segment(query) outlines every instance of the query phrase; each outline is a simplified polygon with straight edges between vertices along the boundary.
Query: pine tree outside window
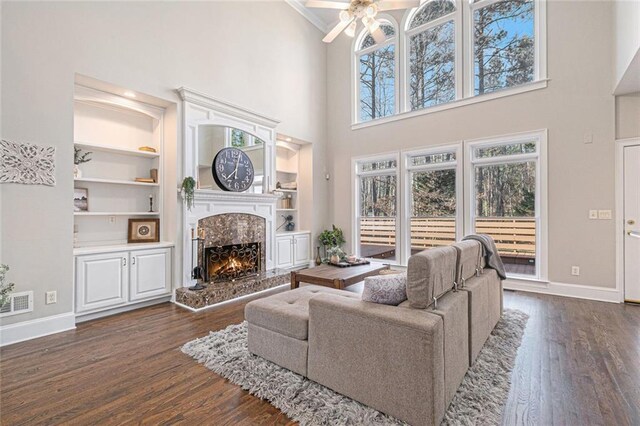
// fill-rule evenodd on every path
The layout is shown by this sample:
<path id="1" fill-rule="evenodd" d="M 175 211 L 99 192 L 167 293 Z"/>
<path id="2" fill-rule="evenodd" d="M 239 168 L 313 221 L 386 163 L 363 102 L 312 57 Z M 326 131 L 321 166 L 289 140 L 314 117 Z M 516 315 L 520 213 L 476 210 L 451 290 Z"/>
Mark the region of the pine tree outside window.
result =
<path id="1" fill-rule="evenodd" d="M 396 31 L 394 25 L 387 21 L 381 21 L 381 28 L 387 37 L 384 43 L 376 44 L 373 38 L 365 28 L 361 34 L 356 45 L 356 65 L 358 76 L 358 103 L 357 108 L 358 120 L 362 122 L 373 120 L 395 114 L 396 110 Z"/>

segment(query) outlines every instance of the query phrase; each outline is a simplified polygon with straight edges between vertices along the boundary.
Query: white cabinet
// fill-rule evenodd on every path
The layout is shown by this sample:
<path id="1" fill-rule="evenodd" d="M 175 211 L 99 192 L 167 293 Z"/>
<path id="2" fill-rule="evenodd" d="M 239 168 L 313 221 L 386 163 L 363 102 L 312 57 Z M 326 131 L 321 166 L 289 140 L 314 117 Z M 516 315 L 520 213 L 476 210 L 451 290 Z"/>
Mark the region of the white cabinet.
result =
<path id="1" fill-rule="evenodd" d="M 118 306 L 127 302 L 127 293 L 129 276 L 128 271 L 129 252 L 115 252 L 77 257 L 76 272 L 76 311 L 81 312 L 108 307 Z"/>
<path id="2" fill-rule="evenodd" d="M 139 300 L 157 296 L 165 295 L 171 291 L 170 281 L 171 269 L 171 249 L 163 248 L 165 249 L 146 250 L 142 250 L 130 253 L 130 300 Z"/>
<path id="3" fill-rule="evenodd" d="M 123 307 L 156 298 L 170 296 L 172 287 L 171 282 L 172 249 L 168 247 L 130 250 L 126 251 L 111 251 L 104 253 L 84 254 L 76 255 L 75 274 L 76 300 L 76 314 L 83 315 Z"/>
<path id="4" fill-rule="evenodd" d="M 290 233 L 277 235 L 276 240 L 276 266 L 279 268 L 288 268 L 302 266 L 307 266 L 310 262 L 311 258 L 310 247 L 310 242 L 311 238 L 309 232 L 297 232 L 295 233 Z"/>

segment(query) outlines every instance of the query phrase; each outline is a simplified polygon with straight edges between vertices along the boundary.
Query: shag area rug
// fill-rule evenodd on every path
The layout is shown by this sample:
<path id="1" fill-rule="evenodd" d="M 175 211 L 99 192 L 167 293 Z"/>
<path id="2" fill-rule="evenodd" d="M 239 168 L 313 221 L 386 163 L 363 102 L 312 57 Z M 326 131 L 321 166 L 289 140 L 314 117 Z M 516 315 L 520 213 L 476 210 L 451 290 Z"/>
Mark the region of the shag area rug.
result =
<path id="1" fill-rule="evenodd" d="M 268 401 L 292 419 L 304 425 L 401 425 L 405 423 L 368 407 L 288 370 L 249 353 L 247 347 L 247 326 L 245 322 L 210 334 L 205 337 L 186 343 L 181 351 L 191 356 L 211 370 L 258 397 Z M 442 425 L 496 425 L 501 423 L 503 407 L 509 393 L 511 373 L 529 315 L 520 311 L 507 309 L 485 344 L 474 365 L 470 368 L 446 412 Z"/>

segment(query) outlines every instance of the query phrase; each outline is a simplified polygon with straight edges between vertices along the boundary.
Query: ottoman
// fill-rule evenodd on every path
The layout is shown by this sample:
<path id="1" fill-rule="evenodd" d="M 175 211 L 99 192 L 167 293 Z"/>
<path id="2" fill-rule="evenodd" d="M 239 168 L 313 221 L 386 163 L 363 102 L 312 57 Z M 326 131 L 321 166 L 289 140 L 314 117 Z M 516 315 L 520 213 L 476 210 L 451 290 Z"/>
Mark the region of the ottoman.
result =
<path id="1" fill-rule="evenodd" d="M 343 297 L 360 299 L 360 295 L 344 291 L 321 286 L 309 285 L 267 297 L 255 300 L 247 304 L 245 308 L 245 319 L 248 324 L 248 350 L 252 353 L 306 377 L 307 373 L 309 300 L 319 293 L 339 295 Z"/>

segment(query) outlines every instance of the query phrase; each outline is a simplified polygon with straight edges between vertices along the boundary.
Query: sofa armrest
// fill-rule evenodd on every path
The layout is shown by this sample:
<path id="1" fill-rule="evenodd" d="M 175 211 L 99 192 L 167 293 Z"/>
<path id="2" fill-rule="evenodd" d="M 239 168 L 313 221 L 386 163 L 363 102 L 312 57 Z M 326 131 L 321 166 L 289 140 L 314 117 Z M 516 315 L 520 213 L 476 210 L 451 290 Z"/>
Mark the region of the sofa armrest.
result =
<path id="1" fill-rule="evenodd" d="M 308 377 L 313 380 L 362 403 L 412 424 L 439 424 L 444 414 L 444 359 L 442 319 L 437 315 L 421 310 L 370 303 L 337 295 L 319 294 L 309 301 L 309 336 Z"/>

